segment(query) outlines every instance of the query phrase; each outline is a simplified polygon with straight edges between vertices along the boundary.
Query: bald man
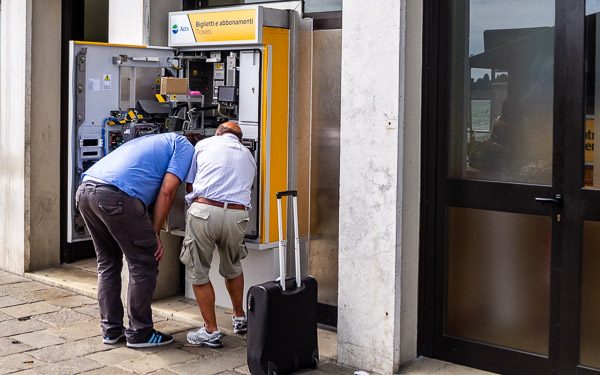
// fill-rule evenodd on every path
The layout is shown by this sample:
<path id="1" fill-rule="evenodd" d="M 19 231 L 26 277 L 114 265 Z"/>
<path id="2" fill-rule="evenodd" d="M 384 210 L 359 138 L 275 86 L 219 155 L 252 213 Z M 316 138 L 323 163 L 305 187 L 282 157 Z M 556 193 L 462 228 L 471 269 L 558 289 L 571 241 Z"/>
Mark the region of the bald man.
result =
<path id="1" fill-rule="evenodd" d="M 217 327 L 215 311 L 215 293 L 209 275 L 214 249 L 218 249 L 220 260 L 219 273 L 225 280 L 225 284 L 230 296 L 233 308 L 232 322 L 235 333 L 244 333 L 248 330 L 243 305 L 244 279 L 241 262 L 247 255 L 247 251 L 244 240 L 249 219 L 248 211 L 251 207 L 251 189 L 256 170 L 256 163 L 250 151 L 241 143 L 242 131 L 236 123 L 226 122 L 219 126 L 214 137 L 207 138 L 197 143 L 191 165 L 186 178 L 186 200 L 190 206 L 187 213 L 186 233 L 181 251 L 180 258 L 186 269 L 186 279 L 191 282 L 198 305 L 205 323 L 199 330 L 188 333 L 187 340 L 191 344 L 217 348 L 222 347 L 221 334 Z"/>

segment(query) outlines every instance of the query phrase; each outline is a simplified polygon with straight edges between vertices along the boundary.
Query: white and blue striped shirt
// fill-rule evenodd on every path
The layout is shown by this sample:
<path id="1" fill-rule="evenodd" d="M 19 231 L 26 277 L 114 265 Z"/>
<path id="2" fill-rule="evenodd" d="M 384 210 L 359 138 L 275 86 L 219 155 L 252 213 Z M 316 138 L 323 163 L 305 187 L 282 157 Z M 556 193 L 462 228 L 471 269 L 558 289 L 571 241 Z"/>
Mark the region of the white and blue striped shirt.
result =
<path id="1" fill-rule="evenodd" d="M 195 198 L 201 197 L 229 204 L 241 204 L 250 209 L 252 183 L 257 169 L 255 160 L 249 149 L 239 142 L 236 136 L 230 133 L 226 133 L 221 135 L 208 138 L 197 143 L 191 165 L 185 180 L 186 183 L 192 183 L 193 191 L 186 195 L 186 200 L 190 205 Z"/>

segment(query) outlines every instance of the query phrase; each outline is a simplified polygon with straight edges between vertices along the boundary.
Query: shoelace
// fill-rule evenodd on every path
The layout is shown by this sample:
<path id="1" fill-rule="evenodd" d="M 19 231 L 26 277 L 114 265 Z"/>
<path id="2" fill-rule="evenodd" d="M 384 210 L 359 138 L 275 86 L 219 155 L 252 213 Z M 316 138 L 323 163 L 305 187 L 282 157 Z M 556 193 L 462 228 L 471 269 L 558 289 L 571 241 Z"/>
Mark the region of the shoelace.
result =
<path id="1" fill-rule="evenodd" d="M 204 333 L 205 333 L 207 338 L 211 339 L 220 338 L 221 338 L 221 334 L 220 332 L 216 334 L 215 333 L 219 331 L 216 331 L 211 333 L 207 332 L 204 328 L 204 331 L 198 331 L 194 332 L 194 336 L 200 338 L 201 338 L 203 332 Z"/>

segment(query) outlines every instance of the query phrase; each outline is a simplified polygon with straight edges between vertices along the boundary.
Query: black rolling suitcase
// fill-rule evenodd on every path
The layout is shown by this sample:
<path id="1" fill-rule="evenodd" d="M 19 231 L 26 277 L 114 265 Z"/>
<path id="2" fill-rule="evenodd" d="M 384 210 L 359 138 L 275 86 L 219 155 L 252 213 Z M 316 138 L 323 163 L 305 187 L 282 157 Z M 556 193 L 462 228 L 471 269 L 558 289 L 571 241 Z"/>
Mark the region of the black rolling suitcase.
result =
<path id="1" fill-rule="evenodd" d="M 247 344 L 247 358 L 249 369 L 252 375 L 283 375 L 307 368 L 317 368 L 319 359 L 317 337 L 317 281 L 311 276 L 300 277 L 300 255 L 298 229 L 297 198 L 297 191 L 276 192 L 278 209 L 279 237 L 280 280 L 252 286 L 247 293 L 247 317 L 248 321 Z M 285 279 L 285 244 L 282 233 L 281 197 L 292 196 L 294 213 L 296 278 Z"/>

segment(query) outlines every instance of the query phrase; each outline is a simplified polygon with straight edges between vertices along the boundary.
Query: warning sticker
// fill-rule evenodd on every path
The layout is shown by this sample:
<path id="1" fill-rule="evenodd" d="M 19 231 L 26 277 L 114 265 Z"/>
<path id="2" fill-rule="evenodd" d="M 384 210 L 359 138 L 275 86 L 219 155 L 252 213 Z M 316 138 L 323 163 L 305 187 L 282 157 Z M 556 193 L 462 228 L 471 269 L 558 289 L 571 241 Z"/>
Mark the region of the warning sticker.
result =
<path id="1" fill-rule="evenodd" d="M 105 74 L 103 77 L 103 91 L 111 91 L 111 75 L 109 74 Z"/>

